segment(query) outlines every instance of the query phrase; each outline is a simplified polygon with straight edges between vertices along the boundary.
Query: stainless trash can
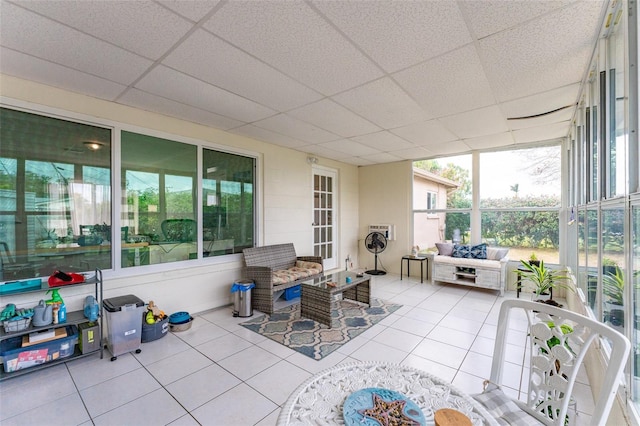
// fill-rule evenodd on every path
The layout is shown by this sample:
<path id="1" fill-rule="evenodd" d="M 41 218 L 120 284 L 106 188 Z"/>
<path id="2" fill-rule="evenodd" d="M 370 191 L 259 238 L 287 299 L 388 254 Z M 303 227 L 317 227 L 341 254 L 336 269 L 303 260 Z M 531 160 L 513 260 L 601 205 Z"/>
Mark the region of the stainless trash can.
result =
<path id="1" fill-rule="evenodd" d="M 230 292 L 234 293 L 234 306 L 233 317 L 249 317 L 253 315 L 253 312 L 251 298 L 251 289 L 255 287 L 254 281 L 249 280 L 242 280 L 234 283 Z"/>
<path id="2" fill-rule="evenodd" d="M 146 309 L 143 301 L 134 295 L 125 295 L 102 300 L 105 311 L 106 324 L 108 329 L 107 346 L 112 355 L 111 361 L 115 361 L 119 355 L 134 351 L 140 354 L 142 322 L 142 314 Z"/>

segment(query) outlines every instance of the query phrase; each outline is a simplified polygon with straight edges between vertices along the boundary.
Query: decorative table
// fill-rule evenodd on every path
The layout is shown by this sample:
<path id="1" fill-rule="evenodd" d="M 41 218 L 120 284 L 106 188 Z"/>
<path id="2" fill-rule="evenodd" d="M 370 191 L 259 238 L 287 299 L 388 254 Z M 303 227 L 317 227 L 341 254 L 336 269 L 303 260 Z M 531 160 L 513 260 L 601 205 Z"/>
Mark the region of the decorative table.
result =
<path id="1" fill-rule="evenodd" d="M 343 403 L 352 394 L 366 388 L 386 388 L 402 394 L 415 403 L 423 412 L 427 425 L 434 425 L 434 412 L 443 408 L 451 408 L 459 411 L 468 416 L 474 426 L 498 424 L 490 414 L 475 400 L 443 380 L 426 372 L 410 367 L 396 364 L 375 362 L 361 362 L 338 365 L 312 377 L 303 383 L 293 392 L 285 403 L 278 418 L 277 425 L 344 425 L 343 412 Z"/>

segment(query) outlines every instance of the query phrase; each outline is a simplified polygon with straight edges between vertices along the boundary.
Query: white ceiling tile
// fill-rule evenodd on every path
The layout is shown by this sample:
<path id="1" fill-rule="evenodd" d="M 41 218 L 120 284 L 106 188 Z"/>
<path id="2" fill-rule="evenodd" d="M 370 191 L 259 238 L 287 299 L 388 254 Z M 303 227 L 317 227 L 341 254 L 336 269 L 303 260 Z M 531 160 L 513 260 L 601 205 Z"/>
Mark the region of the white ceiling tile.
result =
<path id="1" fill-rule="evenodd" d="M 308 145 L 300 148 L 300 151 L 305 152 L 327 158 L 342 161 L 351 156 L 343 152 L 338 151 L 319 145 Z"/>
<path id="2" fill-rule="evenodd" d="M 366 166 L 376 164 L 373 161 L 367 160 L 361 157 L 351 157 L 340 160 L 346 163 L 351 164 L 358 166 Z"/>
<path id="3" fill-rule="evenodd" d="M 306 4 L 301 2 L 261 1 L 251 3 L 249 8 L 245 2 L 228 2 L 205 23 L 205 27 L 230 42 L 325 95 L 331 95 L 383 76 L 382 71 Z"/>
<path id="4" fill-rule="evenodd" d="M 219 1 L 215 0 L 191 0 L 187 1 L 183 0 L 158 0 L 158 2 L 185 17 L 195 22 L 199 21 L 216 6 L 218 5 Z"/>
<path id="5" fill-rule="evenodd" d="M 512 132 L 516 143 L 526 143 L 558 139 L 567 136 L 570 127 L 570 123 L 568 120 L 567 122 L 557 123 L 545 126 L 516 130 Z"/>
<path id="6" fill-rule="evenodd" d="M 390 78 L 386 77 L 331 97 L 332 99 L 364 117 L 383 128 L 395 128 L 431 118 L 419 105 Z"/>
<path id="7" fill-rule="evenodd" d="M 462 16 L 456 2 L 428 1 L 372 1 L 368 2 L 354 1 L 314 1 L 314 5 L 389 73 L 405 68 L 454 49 L 472 41 Z"/>
<path id="8" fill-rule="evenodd" d="M 335 140 L 340 138 L 339 136 L 285 114 L 279 114 L 272 117 L 253 123 L 254 125 L 279 133 L 288 135 L 295 139 L 298 139 L 313 144 Z"/>
<path id="9" fill-rule="evenodd" d="M 383 131 L 374 133 L 350 138 L 352 140 L 380 151 L 386 152 L 409 148 L 416 146 L 394 134 L 387 131 Z"/>
<path id="10" fill-rule="evenodd" d="M 441 124 L 450 130 L 460 138 L 475 138 L 475 137 L 506 132 L 508 128 L 505 122 L 505 118 L 497 106 L 493 106 L 464 113 L 438 119 Z"/>
<path id="11" fill-rule="evenodd" d="M 425 121 L 427 122 L 416 123 L 408 126 L 392 129 L 391 132 L 405 139 L 418 145 L 432 144 L 452 141 L 458 139 L 455 135 L 445 128 L 441 123 L 436 120 Z"/>
<path id="12" fill-rule="evenodd" d="M 426 158 L 435 154 L 435 152 L 424 148 L 425 147 L 413 147 L 415 148 L 404 149 L 390 152 L 393 155 L 403 159 L 414 160 L 422 159 Z"/>
<path id="13" fill-rule="evenodd" d="M 576 107 L 563 109 L 554 113 L 528 119 L 516 120 L 508 120 L 507 123 L 510 129 L 514 130 L 535 127 L 542 127 L 550 124 L 569 121 L 573 118 L 576 108 Z"/>
<path id="14" fill-rule="evenodd" d="M 159 113 L 219 129 L 226 130 L 242 125 L 242 122 L 207 111 L 182 103 L 151 94 L 135 89 L 129 89 L 123 96 L 118 99 L 119 103 L 149 111 Z"/>
<path id="15" fill-rule="evenodd" d="M 325 99 L 290 111 L 288 114 L 292 116 L 344 137 L 350 137 L 363 134 L 372 133 L 381 130 L 379 127 L 348 110 L 342 106 L 329 99 Z"/>
<path id="16" fill-rule="evenodd" d="M 510 132 L 505 132 L 505 133 L 483 136 L 475 138 L 468 139 L 464 139 L 464 143 L 470 148 L 475 150 L 479 150 L 497 147 L 512 145 L 514 144 L 514 138 Z"/>
<path id="17" fill-rule="evenodd" d="M 453 51 L 421 64 L 394 74 L 393 78 L 433 117 L 439 117 L 470 110 L 494 104 L 494 97 L 473 44 L 463 48 Z"/>
<path id="18" fill-rule="evenodd" d="M 471 152 L 471 148 L 462 141 L 460 139 L 455 141 L 427 146 L 426 147 L 432 154 L 432 156 L 438 156 L 460 154 Z"/>
<path id="19" fill-rule="evenodd" d="M 567 105 L 576 104 L 577 102 L 581 84 L 577 83 L 522 98 L 507 102 L 501 104 L 501 109 L 507 118 L 512 117 L 519 117 L 539 114 L 559 108 Z"/>
<path id="20" fill-rule="evenodd" d="M 285 111 L 318 100 L 323 96 L 260 61 L 203 30 L 197 30 L 165 59 L 163 63 L 197 78 L 279 111 Z"/>
<path id="21" fill-rule="evenodd" d="M 10 3 L 3 2 L 0 17 L 0 38 L 2 46 L 10 48 L 40 58 L 116 82 L 128 85 L 132 82 L 151 65 L 150 61 L 141 57 L 50 20 L 16 6 Z M 29 30 L 37 27 L 37 31 Z"/>
<path id="22" fill-rule="evenodd" d="M 377 154 L 364 156 L 360 157 L 362 158 L 373 163 L 384 163 L 395 162 L 403 160 L 403 158 L 393 155 L 389 153 L 381 153 Z"/>
<path id="23" fill-rule="evenodd" d="M 102 99 L 113 100 L 126 89 L 126 86 L 119 84 L 79 71 L 55 64 L 12 50 L 0 47 L 0 61 L 3 73 L 17 77 L 76 92 Z"/>
<path id="24" fill-rule="evenodd" d="M 21 2 L 21 6 L 45 15 L 81 31 L 151 59 L 157 59 L 163 54 L 191 29 L 192 23 L 152 1 L 114 1 L 55 1 L 46 0 Z"/>
<path id="25" fill-rule="evenodd" d="M 581 81 L 589 62 L 598 33 L 598 22 L 602 3 L 598 1 L 580 1 L 571 7 L 565 8 L 554 14 L 546 15 L 522 25 L 485 38 L 478 42 L 479 53 L 486 68 L 488 77 L 499 101 L 507 101 L 575 83 Z"/>
<path id="26" fill-rule="evenodd" d="M 250 124 L 230 130 L 229 132 L 246 136 L 259 140 L 277 145 L 296 149 L 308 145 L 308 143 L 262 128 Z"/>
<path id="27" fill-rule="evenodd" d="M 509 1 L 499 0 L 485 0 L 481 1 L 473 0 L 458 0 L 458 5 L 469 23 L 469 27 L 477 39 L 480 39 L 495 33 L 525 22 L 576 1 L 574 0 L 542 1 L 520 0 L 513 0 Z"/>
<path id="28" fill-rule="evenodd" d="M 380 151 L 372 148 L 350 140 L 342 139 L 338 140 L 319 144 L 317 144 L 323 147 L 348 154 L 352 156 L 361 156 L 372 155 L 380 153 Z"/>
<path id="29" fill-rule="evenodd" d="M 186 75 L 163 66 L 158 66 L 151 71 L 135 85 L 138 89 L 167 98 L 244 122 L 251 122 L 265 118 L 275 113 L 275 111 L 251 101 Z"/>

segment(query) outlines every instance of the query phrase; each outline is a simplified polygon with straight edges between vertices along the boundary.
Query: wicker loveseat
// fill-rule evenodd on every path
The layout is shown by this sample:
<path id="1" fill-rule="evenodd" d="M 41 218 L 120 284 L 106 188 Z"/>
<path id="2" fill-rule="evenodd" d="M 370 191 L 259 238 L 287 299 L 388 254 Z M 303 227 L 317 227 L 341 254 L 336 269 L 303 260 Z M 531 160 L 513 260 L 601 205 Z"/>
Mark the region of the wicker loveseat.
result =
<path id="1" fill-rule="evenodd" d="M 321 256 L 296 256 L 294 245 L 290 243 L 249 248 L 243 250 L 246 266 L 244 275 L 248 279 L 254 281 L 255 287 L 252 292 L 252 307 L 262 312 L 272 314 L 274 303 L 286 289 L 296 286 L 302 281 L 321 276 L 323 269 Z"/>

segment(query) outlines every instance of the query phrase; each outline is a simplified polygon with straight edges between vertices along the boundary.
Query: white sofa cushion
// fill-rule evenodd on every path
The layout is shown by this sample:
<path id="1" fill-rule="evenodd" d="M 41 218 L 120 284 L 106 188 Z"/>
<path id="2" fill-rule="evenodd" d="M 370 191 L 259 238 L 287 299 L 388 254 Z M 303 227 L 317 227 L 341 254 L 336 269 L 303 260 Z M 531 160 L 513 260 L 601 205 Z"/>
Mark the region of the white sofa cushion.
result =
<path id="1" fill-rule="evenodd" d="M 497 260 L 480 259 L 464 258 L 455 258 L 450 256 L 446 256 L 434 255 L 434 263 L 450 264 L 452 265 L 464 267 L 479 267 L 495 269 L 501 269 L 501 262 Z"/>

